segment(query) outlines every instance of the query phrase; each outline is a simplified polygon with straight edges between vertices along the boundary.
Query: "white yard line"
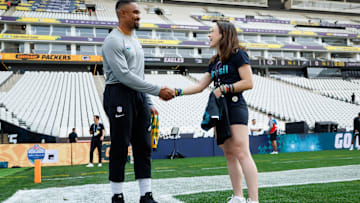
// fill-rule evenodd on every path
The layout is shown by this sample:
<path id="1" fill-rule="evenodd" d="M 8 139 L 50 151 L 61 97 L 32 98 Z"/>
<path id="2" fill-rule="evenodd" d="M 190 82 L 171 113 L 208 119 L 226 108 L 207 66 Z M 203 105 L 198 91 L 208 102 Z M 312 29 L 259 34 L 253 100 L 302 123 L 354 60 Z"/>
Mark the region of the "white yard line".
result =
<path id="1" fill-rule="evenodd" d="M 340 182 L 347 181 L 360 180 L 360 165 L 347 165 L 349 166 L 328 167 L 303 169 L 283 171 L 259 173 L 259 187 L 272 187 L 321 183 Z M 64 201 L 73 203 L 77 202 L 109 202 L 111 198 L 111 190 L 109 184 L 91 184 L 87 185 L 66 187 L 28 190 L 21 190 L 15 193 L 12 197 L 5 201 L 5 203 L 32 202 L 56 202 L 62 202 Z M 156 179 L 152 180 L 152 186 L 155 199 L 162 203 L 179 203 L 182 202 L 174 198 L 175 195 L 189 194 L 218 191 L 231 190 L 230 180 L 227 174 L 217 176 L 204 176 L 180 178 Z M 138 183 L 134 181 L 124 183 L 124 192 L 126 202 L 138 202 L 139 198 Z M 243 188 L 246 188 L 245 183 Z"/>
<path id="2" fill-rule="evenodd" d="M 219 167 L 205 168 L 201 168 L 201 170 L 210 170 L 223 169 L 228 167 L 225 166 L 223 167 Z"/>

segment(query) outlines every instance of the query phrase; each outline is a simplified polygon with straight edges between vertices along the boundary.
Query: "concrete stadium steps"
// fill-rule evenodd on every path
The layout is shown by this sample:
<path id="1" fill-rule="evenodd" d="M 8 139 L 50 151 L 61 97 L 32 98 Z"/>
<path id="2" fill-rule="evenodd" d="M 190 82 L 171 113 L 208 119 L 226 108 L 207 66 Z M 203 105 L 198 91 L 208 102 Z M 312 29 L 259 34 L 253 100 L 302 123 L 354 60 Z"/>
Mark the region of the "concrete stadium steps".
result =
<path id="1" fill-rule="evenodd" d="M 8 79 L 1 85 L 0 86 L 0 92 L 7 92 L 20 80 L 23 75 L 21 74 L 12 74 L 12 76 Z"/>
<path id="2" fill-rule="evenodd" d="M 340 78 L 328 78 L 314 79 L 310 79 L 303 77 L 284 75 L 271 75 L 270 78 L 283 83 L 305 90 L 330 98 L 334 99 L 348 103 L 351 103 L 351 96 L 354 92 L 356 96 L 355 104 L 360 105 L 360 86 L 356 82 L 356 80 L 352 81 L 353 80 L 344 80 Z"/>
<path id="3" fill-rule="evenodd" d="M 105 87 L 105 79 L 104 75 L 95 75 L 94 78 L 96 88 L 100 99 L 101 103 L 103 103 L 103 95 Z"/>

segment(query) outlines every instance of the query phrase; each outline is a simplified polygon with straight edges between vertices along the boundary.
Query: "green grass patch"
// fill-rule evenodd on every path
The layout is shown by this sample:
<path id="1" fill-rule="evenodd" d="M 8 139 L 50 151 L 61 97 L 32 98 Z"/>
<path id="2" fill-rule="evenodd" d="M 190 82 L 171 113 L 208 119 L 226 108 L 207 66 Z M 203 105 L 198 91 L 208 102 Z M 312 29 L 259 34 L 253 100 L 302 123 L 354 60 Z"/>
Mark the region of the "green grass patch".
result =
<path id="1" fill-rule="evenodd" d="M 27 168 L 0 168 L 0 177 L 11 176 L 9 175 L 15 174 L 26 169 Z"/>
<path id="2" fill-rule="evenodd" d="M 89 184 L 95 184 L 108 183 L 108 164 L 103 164 L 103 167 L 96 167 L 96 163 L 94 168 L 86 168 L 85 165 L 49 167 L 42 167 L 42 184 L 33 184 L 33 168 L 7 169 L 0 169 L 0 202 L 8 198 L 18 190 L 25 189 L 35 189 L 53 187 L 60 187 Z M 277 171 L 295 169 L 311 168 L 360 164 L 360 151 L 337 150 L 339 151 L 300 152 L 302 153 L 281 153 L 277 155 L 262 154 L 253 156 L 259 171 L 260 172 Z M 152 167 L 152 176 L 156 179 L 163 178 L 186 177 L 222 175 L 228 174 L 226 166 L 226 161 L 224 157 L 205 157 L 201 158 L 190 158 L 170 160 L 153 160 Z M 126 181 L 134 181 L 133 165 L 126 164 Z"/>
<path id="3" fill-rule="evenodd" d="M 351 181 L 347 182 L 328 183 L 316 184 L 277 187 L 263 188 L 259 188 L 259 198 L 260 202 L 265 203 L 275 203 L 304 202 L 308 203 L 313 202 L 342 203 L 346 203 L 359 202 L 360 198 L 359 188 L 360 186 L 360 181 Z M 232 195 L 232 191 L 221 191 L 215 192 L 200 193 L 188 195 L 181 195 L 175 197 L 183 202 L 190 203 L 219 203 L 226 202 L 226 199 Z M 244 190 L 244 196 L 247 197 L 247 190 Z"/>

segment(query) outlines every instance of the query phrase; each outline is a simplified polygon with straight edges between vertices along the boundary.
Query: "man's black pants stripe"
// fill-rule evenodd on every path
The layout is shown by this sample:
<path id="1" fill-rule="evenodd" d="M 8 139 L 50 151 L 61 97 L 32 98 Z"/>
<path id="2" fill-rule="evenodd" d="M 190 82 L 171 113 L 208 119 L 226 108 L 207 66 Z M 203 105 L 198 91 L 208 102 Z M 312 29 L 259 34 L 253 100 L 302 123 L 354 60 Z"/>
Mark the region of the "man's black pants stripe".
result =
<path id="1" fill-rule="evenodd" d="M 106 85 L 104 93 L 104 108 L 110 123 L 110 129 L 111 141 L 109 163 L 109 180 L 115 182 L 124 182 L 124 175 L 125 165 L 127 161 L 128 149 L 129 144 L 131 143 L 133 152 L 135 176 L 136 179 L 149 178 L 151 177 L 151 149 L 150 124 L 150 112 L 145 94 L 136 91 L 121 84 L 116 84 L 112 85 Z"/>

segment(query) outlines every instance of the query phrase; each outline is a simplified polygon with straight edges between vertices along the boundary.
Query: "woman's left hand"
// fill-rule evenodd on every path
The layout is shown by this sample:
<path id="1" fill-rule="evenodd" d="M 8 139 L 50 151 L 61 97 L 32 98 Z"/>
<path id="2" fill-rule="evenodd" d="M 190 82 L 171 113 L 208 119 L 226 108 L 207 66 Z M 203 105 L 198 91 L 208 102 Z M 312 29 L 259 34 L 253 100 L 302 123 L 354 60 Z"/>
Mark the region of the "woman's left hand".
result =
<path id="1" fill-rule="evenodd" d="M 222 95 L 222 94 L 221 90 L 219 89 L 221 88 L 216 88 L 213 92 L 217 99 L 218 98 Z"/>

